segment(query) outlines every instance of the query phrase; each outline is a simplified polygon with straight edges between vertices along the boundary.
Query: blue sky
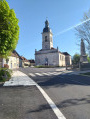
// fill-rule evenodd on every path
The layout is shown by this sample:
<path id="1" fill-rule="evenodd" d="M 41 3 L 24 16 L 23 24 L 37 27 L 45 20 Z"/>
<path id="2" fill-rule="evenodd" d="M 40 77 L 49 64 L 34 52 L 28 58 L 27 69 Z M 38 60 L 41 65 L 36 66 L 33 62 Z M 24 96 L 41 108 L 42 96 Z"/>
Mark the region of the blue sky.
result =
<path id="1" fill-rule="evenodd" d="M 6 0 L 9 4 L 10 8 L 12 8 L 15 10 L 16 16 L 19 20 L 20 32 L 18 44 L 16 49 L 19 54 L 22 55 L 28 59 L 34 59 L 34 57 L 35 49 L 40 50 L 42 47 L 42 37 L 41 33 L 45 25 L 46 16 L 48 18 L 50 29 L 51 27 L 52 32 L 55 37 L 53 37 L 53 44 L 56 49 L 58 45 L 60 51 L 63 52 L 68 52 L 72 57 L 75 53 L 79 53 L 80 48 L 76 45 L 78 41 L 77 37 L 75 35 L 75 30 L 73 29 L 57 36 L 54 35 L 74 25 L 78 24 L 83 17 L 83 13 L 88 11 L 90 7 L 90 0 Z"/>

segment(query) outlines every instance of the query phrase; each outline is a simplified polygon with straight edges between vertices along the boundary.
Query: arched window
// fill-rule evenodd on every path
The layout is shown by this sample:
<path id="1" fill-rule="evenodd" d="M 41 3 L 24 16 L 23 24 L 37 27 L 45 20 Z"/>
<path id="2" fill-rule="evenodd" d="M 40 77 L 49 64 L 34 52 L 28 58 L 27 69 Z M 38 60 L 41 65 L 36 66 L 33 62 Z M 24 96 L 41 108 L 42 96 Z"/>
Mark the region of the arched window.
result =
<path id="1" fill-rule="evenodd" d="M 47 36 L 45 36 L 45 42 L 47 42 Z"/>

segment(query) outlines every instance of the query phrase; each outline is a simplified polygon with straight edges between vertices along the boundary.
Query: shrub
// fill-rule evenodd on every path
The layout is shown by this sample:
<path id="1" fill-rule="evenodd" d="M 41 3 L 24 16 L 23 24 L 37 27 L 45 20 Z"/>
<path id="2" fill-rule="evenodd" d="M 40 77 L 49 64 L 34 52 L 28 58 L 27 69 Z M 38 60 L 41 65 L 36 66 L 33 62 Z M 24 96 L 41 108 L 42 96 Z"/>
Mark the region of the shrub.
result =
<path id="1" fill-rule="evenodd" d="M 35 66 L 35 68 L 51 68 L 60 67 L 58 66 L 54 66 L 42 65 L 38 65 L 40 66 Z"/>
<path id="2" fill-rule="evenodd" d="M 10 79 L 12 74 L 12 71 L 9 69 L 5 68 L 1 68 L 0 71 L 0 82 L 4 82 Z"/>

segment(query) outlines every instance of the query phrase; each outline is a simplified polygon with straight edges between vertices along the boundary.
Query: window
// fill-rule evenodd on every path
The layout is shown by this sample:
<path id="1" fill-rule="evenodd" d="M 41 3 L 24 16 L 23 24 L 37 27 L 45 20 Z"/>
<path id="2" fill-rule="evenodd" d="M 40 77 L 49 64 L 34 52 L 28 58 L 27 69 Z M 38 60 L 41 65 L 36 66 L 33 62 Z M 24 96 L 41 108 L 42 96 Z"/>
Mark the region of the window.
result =
<path id="1" fill-rule="evenodd" d="M 47 42 L 47 36 L 45 36 L 45 42 Z"/>
<path id="2" fill-rule="evenodd" d="M 10 59 L 6 59 L 6 64 L 8 64 L 9 60 Z"/>

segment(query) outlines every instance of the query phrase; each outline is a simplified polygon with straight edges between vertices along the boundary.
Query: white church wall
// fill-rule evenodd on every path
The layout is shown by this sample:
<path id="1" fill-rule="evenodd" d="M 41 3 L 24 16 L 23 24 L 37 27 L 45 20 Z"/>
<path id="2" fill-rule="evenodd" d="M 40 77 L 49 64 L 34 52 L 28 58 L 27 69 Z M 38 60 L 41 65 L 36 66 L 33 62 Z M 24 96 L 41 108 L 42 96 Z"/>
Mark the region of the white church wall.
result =
<path id="1" fill-rule="evenodd" d="M 59 65 L 59 53 L 49 53 L 47 54 L 39 54 L 35 56 L 35 64 L 38 65 L 45 65 L 45 60 L 47 57 L 48 61 L 48 65 L 60 66 Z"/>
<path id="2" fill-rule="evenodd" d="M 59 54 L 59 66 L 66 66 L 65 57 L 66 56 L 60 53 Z"/>
<path id="3" fill-rule="evenodd" d="M 51 49 L 52 46 L 53 48 L 53 44 L 52 33 L 45 32 L 47 33 L 42 33 L 42 49 Z M 47 42 L 45 42 L 45 36 L 47 36 Z"/>

